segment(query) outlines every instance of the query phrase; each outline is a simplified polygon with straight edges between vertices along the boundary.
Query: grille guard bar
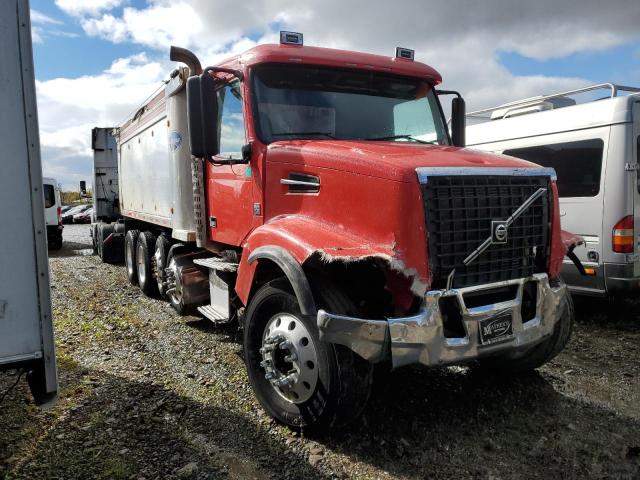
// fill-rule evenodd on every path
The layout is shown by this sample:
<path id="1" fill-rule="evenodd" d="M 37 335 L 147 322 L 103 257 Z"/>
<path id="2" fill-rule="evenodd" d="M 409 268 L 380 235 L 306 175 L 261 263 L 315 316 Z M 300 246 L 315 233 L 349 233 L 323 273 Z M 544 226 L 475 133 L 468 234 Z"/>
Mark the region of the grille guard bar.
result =
<path id="1" fill-rule="evenodd" d="M 438 366 L 464 363 L 481 357 L 504 353 L 516 356 L 525 352 L 551 335 L 557 322 L 564 313 L 564 297 L 568 294 L 565 284 L 560 282 L 552 287 L 546 274 L 535 274 L 530 277 L 484 285 L 448 290 L 434 290 L 426 294 L 421 311 L 414 316 L 382 319 L 364 319 L 335 314 L 320 310 L 316 316 L 321 340 L 346 346 L 365 359 L 374 363 L 390 358 L 394 368 L 412 364 L 420 364 L 428 366 Z M 478 321 L 507 311 L 511 311 L 513 324 L 513 336 L 500 342 L 486 345 L 479 344 Z M 459 303 L 466 336 L 453 338 L 444 336 L 443 316 L 438 303 L 441 297 L 455 296 Z M 516 295 L 512 300 L 473 307 L 466 307 L 464 299 L 465 294 L 514 285 L 518 287 Z M 524 286 L 528 282 L 537 282 L 536 312 L 534 317 L 526 321 L 522 321 L 521 310 Z"/>

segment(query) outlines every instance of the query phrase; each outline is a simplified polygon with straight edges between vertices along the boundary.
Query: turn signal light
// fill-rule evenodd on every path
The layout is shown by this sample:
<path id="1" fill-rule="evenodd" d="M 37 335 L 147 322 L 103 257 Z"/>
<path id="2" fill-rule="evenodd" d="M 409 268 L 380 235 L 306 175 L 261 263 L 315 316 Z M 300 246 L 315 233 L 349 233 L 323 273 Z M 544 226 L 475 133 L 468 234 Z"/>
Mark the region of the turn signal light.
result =
<path id="1" fill-rule="evenodd" d="M 613 229 L 613 251 L 619 253 L 633 253 L 634 249 L 634 234 L 633 217 L 632 215 L 628 215 L 616 223 Z"/>

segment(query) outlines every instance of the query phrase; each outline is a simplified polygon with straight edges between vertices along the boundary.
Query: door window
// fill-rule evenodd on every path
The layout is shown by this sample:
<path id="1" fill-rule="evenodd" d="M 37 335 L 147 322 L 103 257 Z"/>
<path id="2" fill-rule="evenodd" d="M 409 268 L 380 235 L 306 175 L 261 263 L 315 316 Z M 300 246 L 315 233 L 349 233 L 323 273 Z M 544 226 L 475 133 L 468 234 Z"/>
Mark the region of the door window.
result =
<path id="1" fill-rule="evenodd" d="M 557 184 L 560 197 L 595 197 L 599 192 L 604 144 L 600 138 L 578 141 L 544 145 L 523 148 L 504 150 L 503 154 L 527 160 L 545 167 L 554 168 L 558 177 Z"/>
<path id="2" fill-rule="evenodd" d="M 225 158 L 238 159 L 242 159 L 241 148 L 246 142 L 245 129 L 242 110 L 241 83 L 236 80 L 226 85 L 217 91 L 220 120 L 219 135 L 220 156 Z"/>
<path id="3" fill-rule="evenodd" d="M 56 202 L 55 197 L 55 189 L 53 185 L 49 184 L 44 184 L 44 196 L 45 208 L 50 208 L 54 206 Z"/>

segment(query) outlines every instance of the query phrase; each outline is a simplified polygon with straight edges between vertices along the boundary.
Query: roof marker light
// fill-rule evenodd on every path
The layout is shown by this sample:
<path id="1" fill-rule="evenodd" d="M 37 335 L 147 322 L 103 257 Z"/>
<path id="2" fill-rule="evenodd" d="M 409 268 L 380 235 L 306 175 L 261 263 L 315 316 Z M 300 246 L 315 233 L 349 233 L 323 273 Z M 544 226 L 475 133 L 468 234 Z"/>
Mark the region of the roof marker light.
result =
<path id="1" fill-rule="evenodd" d="M 280 31 L 280 44 L 294 45 L 303 46 L 303 34 L 301 33 L 285 31 Z"/>
<path id="2" fill-rule="evenodd" d="M 396 52 L 395 57 L 397 58 L 401 58 L 413 61 L 414 59 L 414 50 L 400 47 L 396 47 Z"/>

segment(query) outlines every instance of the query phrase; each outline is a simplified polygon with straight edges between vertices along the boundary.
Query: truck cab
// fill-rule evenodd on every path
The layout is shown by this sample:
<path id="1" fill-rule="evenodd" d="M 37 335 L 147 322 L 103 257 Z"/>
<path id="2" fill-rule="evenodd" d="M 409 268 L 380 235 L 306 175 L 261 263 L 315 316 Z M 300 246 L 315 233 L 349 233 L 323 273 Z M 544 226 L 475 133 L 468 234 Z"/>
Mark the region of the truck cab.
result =
<path id="1" fill-rule="evenodd" d="M 124 226 L 124 254 L 129 280 L 151 296 L 160 291 L 180 314 L 194 310 L 215 323 L 238 322 L 243 332 L 245 358 L 251 385 L 268 414 L 292 427 L 329 427 L 346 423 L 360 413 L 370 393 L 374 364 L 385 363 L 394 368 L 415 364 L 432 367 L 480 361 L 486 367 L 520 371 L 536 368 L 555 356 L 568 340 L 573 316 L 570 298 L 559 274 L 566 248 L 562 240 L 555 172 L 524 160 L 465 150 L 464 145 L 464 102 L 458 93 L 437 89 L 442 79 L 435 69 L 414 60 L 412 50 L 398 48 L 394 57 L 302 46 L 302 35 L 283 31 L 280 45 L 261 45 L 214 66 L 203 68 L 193 53 L 174 47 L 170 58 L 186 65 L 175 70 L 165 88 L 117 129 L 120 200 Z M 439 98 L 454 93 L 452 131 L 448 132 Z"/>

